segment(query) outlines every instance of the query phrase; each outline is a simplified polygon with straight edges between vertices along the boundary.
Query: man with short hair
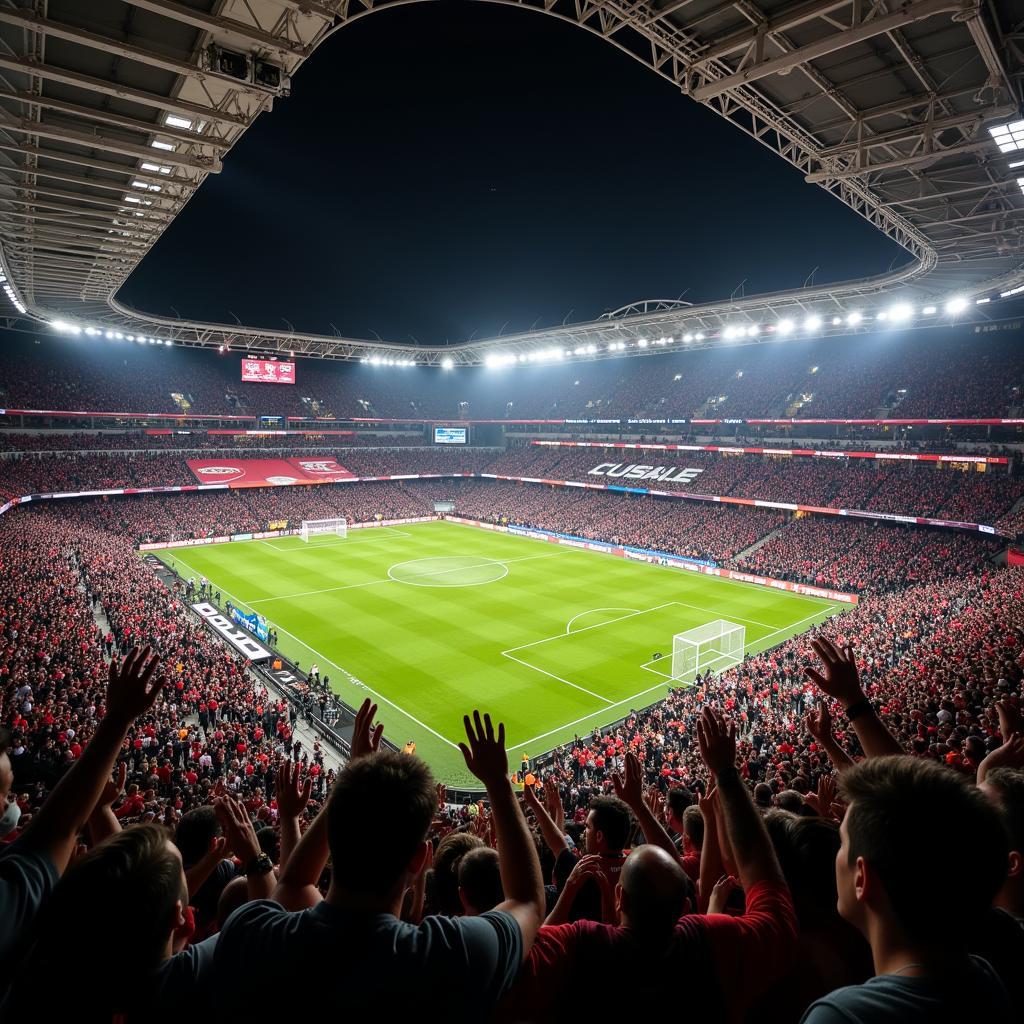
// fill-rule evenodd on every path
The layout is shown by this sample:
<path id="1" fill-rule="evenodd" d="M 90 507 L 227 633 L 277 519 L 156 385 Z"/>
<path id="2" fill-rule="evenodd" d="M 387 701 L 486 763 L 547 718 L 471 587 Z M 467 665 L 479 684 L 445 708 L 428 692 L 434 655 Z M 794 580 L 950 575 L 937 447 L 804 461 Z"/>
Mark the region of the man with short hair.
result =
<path id="1" fill-rule="evenodd" d="M 610 886 L 614 887 L 626 857 L 625 850 L 633 828 L 633 821 L 628 805 L 617 796 L 599 796 L 592 799 L 585 824 L 584 843 L 584 854 L 593 867 L 600 869 L 600 873 Z M 595 879 L 587 879 L 571 901 L 559 900 L 547 921 L 550 925 L 585 919 L 593 921 L 603 921 L 601 892 Z M 553 875 L 562 889 L 578 862 L 573 852 L 566 847 L 557 856 Z"/>
<path id="2" fill-rule="evenodd" d="M 477 916 L 490 910 L 502 902 L 504 898 L 500 870 L 500 861 L 497 851 L 489 847 L 481 845 L 467 852 L 459 862 L 458 875 L 459 896 L 463 911 L 468 916 Z"/>
<path id="3" fill-rule="evenodd" d="M 840 793 L 848 805 L 840 831 L 842 843 L 835 862 L 839 913 L 865 936 L 871 947 L 876 976 L 861 985 L 844 987 L 810 1005 L 803 1024 L 917 1024 L 921 1022 L 983 1020 L 990 1024 L 1013 1019 L 1007 992 L 990 964 L 967 953 L 971 942 L 1006 878 L 1009 842 L 1000 814 L 974 785 L 944 766 L 920 758 L 892 755 L 870 758 L 845 770 L 839 778 Z M 968 841 L 958 844 L 954 872 L 947 849 L 953 828 Z M 956 927 L 950 927 L 948 896 L 956 900 Z"/>
<path id="4" fill-rule="evenodd" d="M 540 926 L 544 897 L 540 865 L 533 841 L 510 784 L 503 724 L 495 731 L 489 716 L 464 718 L 468 743 L 459 745 L 470 772 L 486 786 L 497 839 L 504 901 L 480 916 L 455 918 L 428 916 L 418 926 L 399 920 L 403 899 L 429 865 L 432 848 L 428 833 L 437 808 L 437 791 L 429 769 L 419 758 L 378 750 L 383 727 L 372 725 L 377 706 L 366 700 L 356 718 L 351 759 L 339 775 L 325 808 L 308 828 L 283 869 L 272 901 L 257 901 L 240 908 L 224 924 L 214 961 L 225 1003 L 219 1015 L 231 1018 L 281 1017 L 294 1011 L 294 985 L 252 986 L 253 964 L 271 965 L 278 979 L 316 978 L 322 999 L 344 1006 L 352 1020 L 364 1020 L 384 1013 L 396 1019 L 422 1012 L 424 1007 L 442 1007 L 450 1019 L 480 1019 L 512 982 Z M 330 854 L 332 868 L 330 889 L 324 901 L 315 887 Z"/>

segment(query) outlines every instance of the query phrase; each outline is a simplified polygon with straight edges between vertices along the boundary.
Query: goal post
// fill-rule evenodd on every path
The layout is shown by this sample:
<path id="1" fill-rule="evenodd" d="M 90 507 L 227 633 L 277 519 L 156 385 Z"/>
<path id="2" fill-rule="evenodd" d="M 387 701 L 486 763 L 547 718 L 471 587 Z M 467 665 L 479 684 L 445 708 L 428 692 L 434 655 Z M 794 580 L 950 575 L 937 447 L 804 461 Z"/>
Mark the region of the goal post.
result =
<path id="1" fill-rule="evenodd" d="M 722 619 L 717 619 L 673 636 L 671 675 L 672 680 L 690 681 L 700 672 L 707 670 L 722 671 L 740 663 L 745 655 L 745 626 Z"/>
<path id="2" fill-rule="evenodd" d="M 311 537 L 323 535 L 332 535 L 345 539 L 347 535 L 348 526 L 346 517 L 312 520 L 305 520 L 301 522 L 300 536 L 302 541 L 308 543 Z"/>

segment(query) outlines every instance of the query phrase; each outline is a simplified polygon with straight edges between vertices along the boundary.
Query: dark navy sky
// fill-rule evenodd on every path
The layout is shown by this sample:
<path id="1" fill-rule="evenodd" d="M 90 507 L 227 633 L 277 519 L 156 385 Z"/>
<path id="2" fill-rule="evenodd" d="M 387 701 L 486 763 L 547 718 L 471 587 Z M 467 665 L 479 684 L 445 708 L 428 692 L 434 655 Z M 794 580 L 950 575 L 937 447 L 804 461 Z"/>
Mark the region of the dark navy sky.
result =
<path id="1" fill-rule="evenodd" d="M 817 265 L 816 283 L 882 272 L 906 255 L 838 201 L 804 182 L 796 170 L 623 53 L 573 26 L 512 8 L 444 1 L 376 13 L 341 31 L 301 68 L 290 96 L 260 118 L 196 195 L 121 292 L 121 298 L 149 312 L 231 322 L 229 310 L 249 324 L 330 332 L 329 322 L 350 336 L 442 343 L 541 326 L 590 318 L 634 300 L 680 296 L 696 302 L 725 298 L 746 277 L 746 294 L 799 286 Z"/>

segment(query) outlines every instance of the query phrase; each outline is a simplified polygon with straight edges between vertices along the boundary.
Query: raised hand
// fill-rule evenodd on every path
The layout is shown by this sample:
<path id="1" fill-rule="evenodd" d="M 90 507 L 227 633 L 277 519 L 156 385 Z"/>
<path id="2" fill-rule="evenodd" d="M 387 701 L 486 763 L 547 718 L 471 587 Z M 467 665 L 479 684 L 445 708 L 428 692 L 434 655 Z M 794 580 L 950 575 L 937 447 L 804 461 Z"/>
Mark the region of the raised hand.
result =
<path id="1" fill-rule="evenodd" d="M 816 793 L 805 795 L 805 801 L 816 813 L 820 818 L 832 818 L 832 806 L 835 800 L 837 788 L 835 775 L 829 774 L 823 774 L 819 779 Z"/>
<path id="2" fill-rule="evenodd" d="M 805 668 L 805 674 L 826 694 L 840 701 L 845 707 L 849 707 L 861 700 L 864 696 L 860 684 L 856 662 L 852 648 L 848 646 L 842 650 L 822 636 L 812 641 L 812 646 L 823 662 L 823 672 L 809 667 Z"/>
<path id="3" fill-rule="evenodd" d="M 108 779 L 96 804 L 96 810 L 109 807 L 124 793 L 125 784 L 127 776 L 127 765 L 124 761 L 117 765 L 115 780 Z"/>
<path id="4" fill-rule="evenodd" d="M 700 753 L 708 768 L 716 777 L 721 773 L 735 768 L 736 748 L 735 724 L 727 720 L 711 707 L 706 705 L 697 724 L 697 734 Z"/>
<path id="5" fill-rule="evenodd" d="M 350 760 L 354 760 L 360 757 L 376 752 L 379 748 L 380 742 L 384 728 L 383 724 L 374 725 L 373 720 L 378 708 L 377 704 L 372 702 L 370 698 L 365 698 L 357 713 L 350 750 Z"/>
<path id="6" fill-rule="evenodd" d="M 1014 733 L 1024 736 L 1024 722 L 1019 709 L 1006 700 L 1001 700 L 995 704 L 999 722 L 1001 736 L 1006 742 Z"/>
<path id="7" fill-rule="evenodd" d="M 831 715 L 825 702 L 823 700 L 819 705 L 817 711 L 811 709 L 803 716 L 803 724 L 810 735 L 819 743 L 824 744 L 829 742 L 833 739 L 832 722 Z"/>
<path id="8" fill-rule="evenodd" d="M 284 818 L 299 818 L 311 797 L 312 779 L 309 775 L 300 783 L 300 763 L 284 761 L 278 769 L 276 781 L 276 798 L 280 816 Z"/>
<path id="9" fill-rule="evenodd" d="M 151 647 L 147 645 L 141 652 L 137 646 L 133 648 L 119 665 L 112 660 L 109 669 L 109 678 L 107 690 L 107 715 L 126 727 L 138 717 L 150 709 L 167 678 L 163 674 L 154 681 L 153 676 L 160 662 L 159 656 L 151 656 Z"/>
<path id="10" fill-rule="evenodd" d="M 979 784 L 984 781 L 988 773 L 994 769 L 1003 767 L 1017 769 L 1024 767 L 1024 733 L 1014 733 L 1009 735 L 1005 743 L 988 754 L 979 765 L 977 771 L 977 780 Z"/>
<path id="11" fill-rule="evenodd" d="M 613 786 L 616 795 L 632 808 L 636 808 L 643 804 L 643 783 L 641 769 L 639 760 L 634 753 L 628 752 L 625 757 L 624 774 L 612 773 L 612 780 Z"/>
<path id="12" fill-rule="evenodd" d="M 257 840 L 255 831 L 248 814 L 241 802 L 236 798 L 228 796 L 215 799 L 213 805 L 226 836 L 228 849 L 237 856 L 244 866 L 258 856 L 261 851 Z"/>
<path id="13" fill-rule="evenodd" d="M 724 912 L 731 894 L 736 889 L 740 887 L 739 879 L 731 875 L 723 875 L 713 887 L 707 909 L 707 914 L 716 914 Z"/>
<path id="14" fill-rule="evenodd" d="M 495 786 L 508 780 L 508 760 L 505 745 L 505 728 L 503 723 L 499 723 L 496 738 L 490 715 L 484 714 L 482 722 L 479 710 L 474 710 L 472 722 L 468 715 L 464 717 L 464 726 L 467 734 L 468 744 L 460 743 L 459 748 L 462 753 L 469 771 L 487 787 Z"/>
<path id="15" fill-rule="evenodd" d="M 564 832 L 565 814 L 557 781 L 553 777 L 549 777 L 544 783 L 544 803 L 549 815 L 560 832 Z"/>
<path id="16" fill-rule="evenodd" d="M 438 810 L 444 810 L 447 803 L 447 793 L 446 786 L 441 783 L 437 783 L 435 788 L 436 790 L 438 805 Z"/>

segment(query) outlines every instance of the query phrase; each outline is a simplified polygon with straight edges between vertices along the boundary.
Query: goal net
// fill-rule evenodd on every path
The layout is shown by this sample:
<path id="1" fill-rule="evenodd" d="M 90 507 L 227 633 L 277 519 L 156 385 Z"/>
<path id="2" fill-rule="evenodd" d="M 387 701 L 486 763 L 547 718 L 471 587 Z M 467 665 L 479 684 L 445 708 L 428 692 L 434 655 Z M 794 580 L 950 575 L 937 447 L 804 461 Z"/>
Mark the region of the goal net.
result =
<path id="1" fill-rule="evenodd" d="M 745 627 L 721 618 L 673 636 L 671 679 L 692 680 L 697 673 L 707 670 L 722 671 L 742 662 L 745 651 Z"/>
<path id="2" fill-rule="evenodd" d="M 305 521 L 301 522 L 300 536 L 303 542 L 309 542 L 312 536 L 331 535 L 343 538 L 347 537 L 347 520 L 342 517 Z"/>

